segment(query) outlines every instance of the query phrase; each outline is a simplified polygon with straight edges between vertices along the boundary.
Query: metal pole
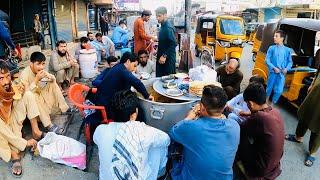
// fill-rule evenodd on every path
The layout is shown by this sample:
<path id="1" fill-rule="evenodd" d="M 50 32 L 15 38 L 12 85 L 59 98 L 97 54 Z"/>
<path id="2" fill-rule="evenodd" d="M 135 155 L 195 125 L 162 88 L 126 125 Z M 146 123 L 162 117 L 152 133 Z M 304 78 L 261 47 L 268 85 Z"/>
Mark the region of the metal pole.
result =
<path id="1" fill-rule="evenodd" d="M 187 33 L 188 39 L 188 49 L 190 49 L 190 42 L 191 26 L 191 0 L 185 0 L 185 33 Z"/>

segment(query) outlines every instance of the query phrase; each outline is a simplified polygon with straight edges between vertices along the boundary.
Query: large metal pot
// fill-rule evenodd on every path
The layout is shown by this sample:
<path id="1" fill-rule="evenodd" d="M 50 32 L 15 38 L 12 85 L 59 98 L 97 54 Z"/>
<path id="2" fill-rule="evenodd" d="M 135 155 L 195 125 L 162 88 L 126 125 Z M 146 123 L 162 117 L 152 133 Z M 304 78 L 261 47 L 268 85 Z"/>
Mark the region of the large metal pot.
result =
<path id="1" fill-rule="evenodd" d="M 192 108 L 196 103 L 196 101 L 182 101 L 162 102 L 158 102 L 156 101 L 160 99 L 167 98 L 151 90 L 153 92 L 150 92 L 150 88 L 147 90 L 155 97 L 155 101 L 153 101 L 147 100 L 142 97 L 139 97 L 140 105 L 143 111 L 145 120 L 146 120 L 146 124 L 164 131 L 167 132 L 169 131 L 171 127 L 179 121 L 183 120 L 186 116 L 187 114 Z"/>

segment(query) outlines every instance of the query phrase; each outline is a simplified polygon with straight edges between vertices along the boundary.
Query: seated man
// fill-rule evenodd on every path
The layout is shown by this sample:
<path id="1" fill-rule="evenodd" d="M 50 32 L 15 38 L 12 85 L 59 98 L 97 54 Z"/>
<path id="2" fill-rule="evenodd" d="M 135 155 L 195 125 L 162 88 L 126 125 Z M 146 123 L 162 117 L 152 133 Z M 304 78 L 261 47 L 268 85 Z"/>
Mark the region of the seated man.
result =
<path id="1" fill-rule="evenodd" d="M 63 40 L 61 40 L 56 43 L 56 50 L 52 52 L 49 64 L 49 72 L 53 74 L 56 78 L 58 85 L 63 92 L 62 84 L 65 83 L 69 85 L 75 83 L 74 79 L 79 77 L 79 65 L 75 59 L 67 51 L 67 43 Z"/>
<path id="2" fill-rule="evenodd" d="M 92 82 L 92 85 L 96 87 L 99 87 L 102 82 L 104 78 L 112 67 L 116 65 L 118 63 L 118 59 L 117 58 L 113 56 L 109 56 L 107 59 L 108 67 L 105 68 Z"/>
<path id="3" fill-rule="evenodd" d="M 284 138 L 285 136 L 283 119 L 278 111 L 270 106 L 266 102 L 266 92 L 262 84 L 257 83 L 253 83 L 248 85 L 243 94 L 244 99 L 248 105 L 252 115 L 245 121 L 241 125 L 241 139 L 238 154 L 248 176 L 254 179 L 275 179 L 281 174 L 280 165 L 280 161 L 283 154 Z"/>
<path id="4" fill-rule="evenodd" d="M 116 178 L 120 176 L 129 178 L 131 176 L 135 177 L 133 166 L 137 167 L 137 179 L 157 179 L 158 175 L 162 175 L 163 171 L 165 168 L 167 160 L 167 149 L 170 143 L 170 139 L 168 135 L 160 130 L 147 125 L 145 123 L 136 121 L 138 112 L 138 107 L 139 103 L 136 94 L 128 90 L 126 91 L 120 91 L 113 96 L 111 104 L 111 109 L 114 113 L 114 121 L 106 125 L 102 125 L 98 126 L 93 136 L 93 139 L 99 150 L 99 157 L 100 165 L 99 176 L 101 180 L 107 180 Z M 133 161 L 130 164 L 123 158 L 129 158 Z M 127 172 L 122 171 L 125 167 L 129 167 Z M 123 150 L 129 154 L 122 154 L 122 150 Z"/>
<path id="5" fill-rule="evenodd" d="M 139 92 L 142 94 L 144 98 L 149 99 L 154 99 L 152 98 L 154 97 L 150 96 L 142 82 L 138 79 L 132 74 L 136 69 L 138 62 L 136 58 L 132 53 L 128 52 L 126 52 L 121 58 L 120 63 L 111 68 L 103 80 L 97 91 L 95 101 L 94 103 L 97 105 L 102 105 L 106 107 L 107 110 L 112 97 L 115 93 L 121 91 L 125 90 L 129 90 L 132 86 Z"/>
<path id="6" fill-rule="evenodd" d="M 98 58 L 98 63 L 101 64 L 102 62 L 102 58 L 104 59 L 112 55 L 114 55 L 115 47 L 114 49 L 114 44 L 109 37 L 105 36 L 101 36 L 103 35 L 100 33 L 96 33 L 96 40 L 92 41 L 91 42 L 92 37 L 92 35 L 88 33 L 90 42 L 92 46 L 96 49 Z"/>
<path id="7" fill-rule="evenodd" d="M 235 58 L 231 58 L 228 63 L 229 64 L 221 66 L 216 70 L 217 72 L 217 74 L 218 80 L 221 84 L 227 95 L 229 100 L 236 96 L 240 91 L 240 85 L 243 78 L 243 75 L 239 68 L 240 67 L 239 60 Z"/>
<path id="8" fill-rule="evenodd" d="M 91 45 L 88 38 L 86 37 L 82 37 L 81 36 L 80 41 L 79 45 L 76 48 L 75 52 L 75 56 L 74 56 L 77 61 L 78 63 L 79 61 L 80 50 L 85 49 L 89 50 L 90 49 L 94 49 Z"/>
<path id="9" fill-rule="evenodd" d="M 239 143 L 240 135 L 240 128 L 237 122 L 228 119 L 222 114 L 227 100 L 227 96 L 222 88 L 210 85 L 204 87 L 201 103 L 196 106 L 194 110 L 190 111 L 185 120 L 179 122 L 171 129 L 169 134 L 172 140 L 183 145 L 183 163 L 179 166 L 175 164 L 171 176 L 173 180 L 180 179 L 188 179 L 192 180 L 205 179 L 225 179 L 232 180 L 233 176 L 233 172 L 232 167 Z"/>
<path id="10" fill-rule="evenodd" d="M 243 122 L 247 117 L 251 115 L 251 113 L 246 103 L 243 98 L 243 93 L 242 93 L 229 100 L 227 103 L 226 110 L 231 114 L 228 114 L 228 119 L 232 119 L 238 122 L 239 124 Z M 253 76 L 249 79 L 249 83 L 257 83 L 264 84 L 264 79 L 261 77 L 257 76 Z"/>
<path id="11" fill-rule="evenodd" d="M 111 39 L 114 43 L 114 45 L 115 43 L 117 48 L 119 44 L 122 47 L 126 47 L 128 43 L 129 39 L 128 34 L 128 32 L 125 22 L 121 20 L 119 23 L 119 27 L 118 25 L 113 31 L 113 33 Z"/>
<path id="12" fill-rule="evenodd" d="M 6 62 L 0 60 L 0 98 L 2 102 L 0 110 L 0 157 L 3 161 L 8 162 L 11 160 L 11 172 L 13 176 L 18 177 L 22 177 L 22 169 L 20 151 L 24 151 L 26 147 L 36 148 L 37 141 L 33 139 L 27 140 L 23 139 L 21 131 L 23 122 L 27 116 L 31 121 L 32 131 L 35 127 L 39 131 L 37 124 L 37 117 L 39 116 L 39 112 L 35 103 L 34 97 L 32 93 L 25 90 L 23 84 L 18 90 L 22 95 L 22 97 L 14 99 L 15 92 L 13 91 L 10 72 Z"/>
<path id="13" fill-rule="evenodd" d="M 149 56 L 147 51 L 142 49 L 138 51 L 139 65 L 138 65 L 136 73 L 139 75 L 143 74 L 141 73 L 146 73 L 150 74 L 153 79 L 156 75 L 156 65 L 153 61 L 149 60 Z"/>
<path id="14" fill-rule="evenodd" d="M 52 123 L 51 120 L 50 115 L 58 109 L 65 113 L 69 108 L 57 83 L 54 75 L 50 74 L 44 70 L 45 68 L 45 63 L 46 59 L 44 55 L 40 52 L 33 52 L 30 57 L 30 65 L 25 68 L 21 73 L 20 78 L 22 82 L 26 83 L 28 90 L 32 91 L 35 96 L 35 102 L 37 103 L 40 114 L 39 116 L 42 123 L 44 127 L 53 132 L 57 134 L 62 134 L 63 129 Z"/>

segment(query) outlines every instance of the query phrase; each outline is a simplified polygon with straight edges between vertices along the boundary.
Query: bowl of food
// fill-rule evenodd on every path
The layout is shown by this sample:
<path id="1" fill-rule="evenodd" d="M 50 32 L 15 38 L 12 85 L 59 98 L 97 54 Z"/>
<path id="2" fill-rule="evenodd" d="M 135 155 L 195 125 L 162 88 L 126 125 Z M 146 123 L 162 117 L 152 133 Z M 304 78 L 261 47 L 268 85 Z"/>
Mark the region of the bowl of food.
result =
<path id="1" fill-rule="evenodd" d="M 171 96 L 175 97 L 183 95 L 183 91 L 180 90 L 180 89 L 174 88 L 176 89 L 167 89 L 165 93 L 170 96 Z"/>

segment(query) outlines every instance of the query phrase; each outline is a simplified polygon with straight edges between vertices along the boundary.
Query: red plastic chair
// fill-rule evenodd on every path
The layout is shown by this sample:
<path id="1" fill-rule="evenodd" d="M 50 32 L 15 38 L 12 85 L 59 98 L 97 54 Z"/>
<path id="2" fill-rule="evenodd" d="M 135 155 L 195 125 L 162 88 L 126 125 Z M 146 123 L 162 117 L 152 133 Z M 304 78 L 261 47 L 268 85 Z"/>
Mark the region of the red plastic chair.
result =
<path id="1" fill-rule="evenodd" d="M 109 119 L 108 121 L 106 110 L 104 106 L 94 106 L 84 105 L 83 103 L 85 100 L 85 96 L 90 89 L 88 86 L 76 83 L 69 87 L 68 96 L 70 100 L 79 110 L 83 118 L 84 116 L 84 110 L 87 109 L 93 109 L 101 111 L 102 116 L 102 120 L 101 123 L 103 124 L 107 124 L 111 121 Z M 79 132 L 77 138 L 78 141 L 81 133 L 83 129 L 84 127 L 84 134 L 87 144 L 91 144 L 92 141 L 91 136 L 90 128 L 88 124 L 87 124 L 81 127 L 80 126 Z M 96 93 L 97 89 L 98 88 L 92 88 L 92 93 Z"/>

